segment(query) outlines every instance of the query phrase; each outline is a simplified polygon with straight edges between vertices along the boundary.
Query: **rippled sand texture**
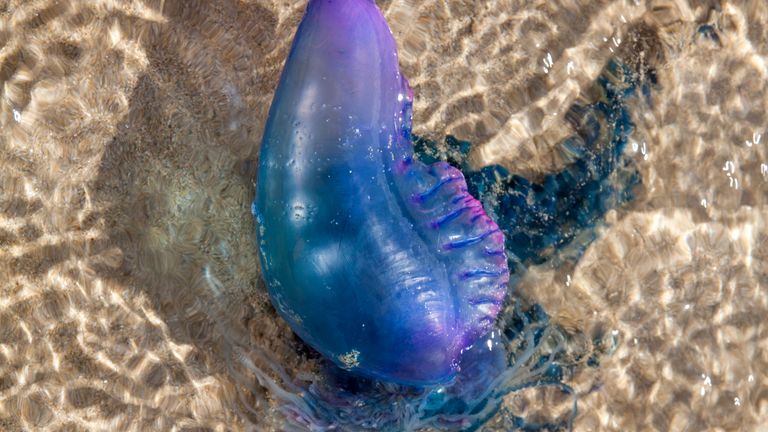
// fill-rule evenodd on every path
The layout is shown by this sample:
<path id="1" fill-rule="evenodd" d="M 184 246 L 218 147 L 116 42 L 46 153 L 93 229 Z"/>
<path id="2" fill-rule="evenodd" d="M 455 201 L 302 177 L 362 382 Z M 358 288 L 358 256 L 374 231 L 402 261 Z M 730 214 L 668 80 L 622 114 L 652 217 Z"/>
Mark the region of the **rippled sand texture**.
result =
<path id="1" fill-rule="evenodd" d="M 259 430 L 280 428 L 270 392 L 257 385 L 242 360 L 264 361 L 268 352 L 294 376 L 314 370 L 318 364 L 271 309 L 259 276 L 250 209 L 257 149 L 272 92 L 305 2 L 289 0 L 145 1 L 88 0 L 0 1 L 0 430 Z M 658 55 L 661 90 L 654 95 L 654 108 L 637 106 L 633 148 L 644 182 L 631 206 L 609 214 L 608 223 L 576 268 L 534 267 L 519 288 L 520 296 L 543 305 L 557 321 L 575 333 L 616 336 L 617 350 L 597 368 L 582 368 L 570 382 L 581 398 L 574 430 L 768 430 L 768 149 L 768 4 L 763 0 L 738 2 L 692 1 L 390 0 L 381 2 L 400 45 L 402 66 L 415 88 L 415 132 L 436 138 L 448 133 L 483 144 L 473 156 L 476 164 L 499 162 L 530 176 L 562 165 L 555 143 L 566 134 L 562 114 L 617 48 L 630 23 L 641 19 L 657 32 L 664 48 Z M 522 415 L 546 415 L 549 406 L 567 406 L 559 392 L 534 390 L 508 396 L 509 406 Z M 693 38 L 701 21 L 717 26 L 721 43 Z"/>

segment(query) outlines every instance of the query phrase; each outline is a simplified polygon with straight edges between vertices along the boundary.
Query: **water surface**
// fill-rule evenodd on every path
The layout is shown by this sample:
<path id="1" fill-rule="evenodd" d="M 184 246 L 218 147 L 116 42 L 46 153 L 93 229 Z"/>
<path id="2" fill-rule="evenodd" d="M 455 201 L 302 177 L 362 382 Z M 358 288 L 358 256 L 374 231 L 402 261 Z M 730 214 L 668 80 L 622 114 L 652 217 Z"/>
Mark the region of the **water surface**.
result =
<path id="1" fill-rule="evenodd" d="M 260 386 L 244 358 L 267 370 L 269 357 L 297 381 L 318 370 L 318 356 L 304 347 L 272 310 L 259 276 L 250 207 L 258 146 L 274 87 L 305 2 L 289 0 L 143 1 L 38 0 L 0 2 L 0 388 L 0 430 L 280 430 L 274 390 Z M 591 353 L 593 340 L 616 340 L 612 354 L 600 356 L 600 365 L 578 367 L 568 382 L 580 399 L 573 430 L 764 430 L 768 429 L 768 153 L 767 149 L 768 5 L 763 1 L 636 1 L 391 0 L 380 2 L 399 44 L 401 64 L 415 90 L 414 133 L 438 140 L 449 134 L 476 143 L 474 166 L 497 163 L 533 179 L 566 164 L 556 144 L 570 132 L 562 115 L 619 48 L 629 28 L 643 21 L 661 40 L 660 49 L 645 51 L 658 63 L 659 86 L 651 106 L 639 105 L 632 111 L 636 129 L 627 148 L 643 178 L 633 202 L 609 213 L 596 238 L 576 265 L 549 263 L 531 268 L 516 290 L 524 300 L 540 304 Z M 561 415 L 573 401 L 557 389 L 533 389 L 508 395 L 505 406 L 513 413 L 533 419 Z M 697 30 L 710 24 L 716 39 Z"/>

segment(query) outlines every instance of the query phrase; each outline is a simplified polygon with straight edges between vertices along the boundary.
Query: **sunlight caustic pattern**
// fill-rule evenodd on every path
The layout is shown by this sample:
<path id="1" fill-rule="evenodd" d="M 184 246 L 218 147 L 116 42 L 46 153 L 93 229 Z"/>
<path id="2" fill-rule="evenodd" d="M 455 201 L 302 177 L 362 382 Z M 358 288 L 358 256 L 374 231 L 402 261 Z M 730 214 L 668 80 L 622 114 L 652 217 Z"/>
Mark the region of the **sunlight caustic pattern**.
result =
<path id="1" fill-rule="evenodd" d="M 270 380 L 282 380 L 278 373 L 256 377 L 250 364 L 270 371 L 270 361 L 283 367 L 288 382 L 316 373 L 317 355 L 303 348 L 270 307 L 259 277 L 250 211 L 256 155 L 269 102 L 291 37 L 305 5 L 303 1 L 0 0 L 0 406 L 0 430 L 123 429 L 279 430 L 281 422 Z M 481 144 L 474 163 L 498 162 L 527 176 L 553 171 L 565 163 L 552 146 L 568 134 L 561 117 L 574 98 L 594 79 L 631 23 L 641 18 L 660 32 L 666 56 L 658 75 L 662 91 L 635 121 L 637 128 L 627 150 L 635 159 L 644 183 L 631 207 L 608 213 L 606 226 L 576 266 L 532 267 L 517 289 L 521 297 L 544 306 L 552 320 L 575 334 L 614 335 L 618 346 L 595 367 L 576 370 L 569 383 L 580 397 L 574 430 L 691 429 L 752 430 L 768 421 L 768 329 L 766 325 L 768 178 L 766 67 L 768 52 L 768 7 L 764 1 L 558 1 L 472 0 L 431 1 L 391 0 L 379 2 L 399 43 L 402 67 L 416 91 L 415 134 L 439 140 L 448 133 Z M 528 390 L 506 396 L 505 408 L 520 416 L 545 416 L 569 403 L 556 391 Z M 714 26 L 717 41 L 695 31 L 703 22 Z"/>

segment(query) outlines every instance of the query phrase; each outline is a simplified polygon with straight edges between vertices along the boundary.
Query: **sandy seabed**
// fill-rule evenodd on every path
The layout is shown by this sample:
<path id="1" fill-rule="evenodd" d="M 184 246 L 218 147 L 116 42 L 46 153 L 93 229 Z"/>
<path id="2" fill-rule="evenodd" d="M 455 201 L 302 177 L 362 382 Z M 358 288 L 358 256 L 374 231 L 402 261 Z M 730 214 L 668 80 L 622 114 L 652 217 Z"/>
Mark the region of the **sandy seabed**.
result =
<path id="1" fill-rule="evenodd" d="M 260 279 L 250 210 L 259 141 L 279 72 L 305 3 L 291 0 L 21 0 L 0 2 L 0 398 L 0 430 L 212 430 L 281 430 L 274 399 L 236 359 L 273 357 L 295 377 L 316 369 L 317 357 L 301 345 L 271 307 Z M 568 133 L 562 113 L 595 78 L 633 23 L 645 22 L 663 43 L 658 57 L 660 86 L 652 105 L 633 110 L 636 129 L 630 147 L 643 179 L 635 202 L 609 213 L 605 227 L 576 266 L 535 266 L 517 289 L 520 297 L 543 305 L 555 321 L 576 334 L 611 334 L 619 345 L 597 368 L 580 368 L 568 382 L 580 397 L 575 431 L 768 431 L 768 92 L 768 4 L 764 1 L 390 0 L 380 2 L 399 44 L 401 64 L 416 92 L 415 132 L 436 139 L 450 133 L 479 144 L 474 164 L 503 163 L 513 171 L 532 176 L 563 166 L 555 144 Z M 535 419 L 569 404 L 560 392 L 544 389 L 512 394 L 505 401 L 514 412 Z M 694 36 L 701 22 L 715 25 L 720 42 Z"/>

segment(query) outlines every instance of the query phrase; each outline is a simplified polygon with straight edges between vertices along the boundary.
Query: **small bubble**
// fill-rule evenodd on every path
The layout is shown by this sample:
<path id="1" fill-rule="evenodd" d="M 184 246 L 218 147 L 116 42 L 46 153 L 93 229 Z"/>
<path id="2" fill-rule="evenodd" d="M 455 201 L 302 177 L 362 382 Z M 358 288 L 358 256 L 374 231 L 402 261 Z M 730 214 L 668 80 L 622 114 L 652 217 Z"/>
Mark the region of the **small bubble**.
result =
<path id="1" fill-rule="evenodd" d="M 21 119 L 21 114 L 18 110 L 14 109 L 13 108 L 12 112 L 14 120 L 18 123 Z"/>

